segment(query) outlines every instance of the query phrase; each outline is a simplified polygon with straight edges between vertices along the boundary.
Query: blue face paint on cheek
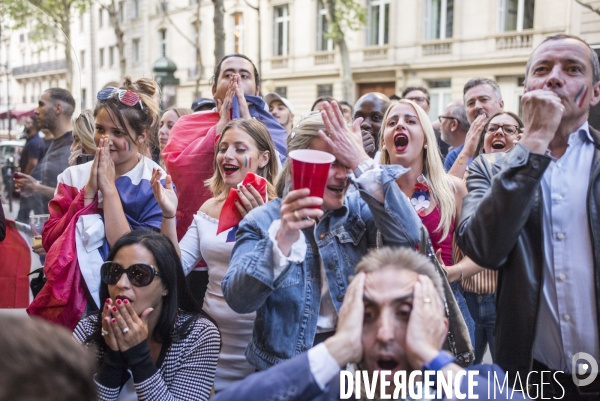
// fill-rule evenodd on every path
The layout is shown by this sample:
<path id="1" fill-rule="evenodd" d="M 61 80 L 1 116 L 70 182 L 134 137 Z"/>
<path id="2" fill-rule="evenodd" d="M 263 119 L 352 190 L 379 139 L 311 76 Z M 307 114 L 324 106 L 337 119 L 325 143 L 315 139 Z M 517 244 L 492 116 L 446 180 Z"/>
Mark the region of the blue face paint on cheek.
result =
<path id="1" fill-rule="evenodd" d="M 249 164 L 248 161 L 248 157 L 246 156 L 244 156 L 244 166 L 247 170 Z"/>
<path id="2" fill-rule="evenodd" d="M 580 109 L 583 105 L 583 103 L 587 94 L 588 90 L 588 88 L 584 85 L 582 85 L 580 89 L 574 98 L 574 102 Z"/>

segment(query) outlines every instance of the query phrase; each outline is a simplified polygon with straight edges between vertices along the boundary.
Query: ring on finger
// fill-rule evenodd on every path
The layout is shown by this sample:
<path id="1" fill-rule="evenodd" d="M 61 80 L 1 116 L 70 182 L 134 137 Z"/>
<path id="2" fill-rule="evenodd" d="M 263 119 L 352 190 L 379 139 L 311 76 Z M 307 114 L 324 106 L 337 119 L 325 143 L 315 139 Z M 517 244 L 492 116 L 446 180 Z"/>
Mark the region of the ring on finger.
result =
<path id="1" fill-rule="evenodd" d="M 429 298 L 424 298 L 423 301 L 425 303 L 430 303 L 433 301 Z"/>
<path id="2" fill-rule="evenodd" d="M 125 334 L 127 334 L 129 332 L 129 328 L 128 327 L 124 327 L 126 328 L 122 329 L 122 333 Z"/>
<path id="3" fill-rule="evenodd" d="M 298 221 L 302 220 L 303 219 L 298 212 L 298 210 L 295 210 L 294 213 L 294 215 Z"/>
<path id="4" fill-rule="evenodd" d="M 110 333 L 106 330 L 102 329 L 101 334 L 103 337 L 108 335 Z"/>

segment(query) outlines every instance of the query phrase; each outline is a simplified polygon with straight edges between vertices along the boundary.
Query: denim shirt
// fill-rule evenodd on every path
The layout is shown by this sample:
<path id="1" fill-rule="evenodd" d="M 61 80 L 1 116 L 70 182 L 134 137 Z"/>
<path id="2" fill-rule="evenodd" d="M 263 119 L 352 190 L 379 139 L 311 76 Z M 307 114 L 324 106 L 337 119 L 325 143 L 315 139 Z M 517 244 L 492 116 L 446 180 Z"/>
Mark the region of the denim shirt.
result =
<path id="1" fill-rule="evenodd" d="M 223 294 L 230 307 L 237 313 L 249 313 L 257 311 L 252 340 L 247 347 L 245 355 L 250 364 L 261 371 L 301 353 L 312 347 L 316 332 L 321 298 L 321 259 L 323 264 L 331 297 L 338 313 L 348 285 L 348 277 L 354 274 L 355 267 L 368 250 L 376 247 L 377 233 L 379 228 L 385 245 L 415 247 L 419 240 L 421 221 L 407 198 L 400 190 L 395 180 L 409 170 L 397 165 L 382 166 L 381 179 L 384 197 L 383 205 L 362 188 L 347 195 L 342 208 L 326 212 L 316 226 L 303 230 L 307 244 L 307 252 L 302 262 L 292 262 L 274 279 L 273 254 L 273 244 L 269 237 L 268 230 L 273 221 L 280 218 L 280 198 L 250 212 L 240 224 L 228 271 L 222 281 Z"/>

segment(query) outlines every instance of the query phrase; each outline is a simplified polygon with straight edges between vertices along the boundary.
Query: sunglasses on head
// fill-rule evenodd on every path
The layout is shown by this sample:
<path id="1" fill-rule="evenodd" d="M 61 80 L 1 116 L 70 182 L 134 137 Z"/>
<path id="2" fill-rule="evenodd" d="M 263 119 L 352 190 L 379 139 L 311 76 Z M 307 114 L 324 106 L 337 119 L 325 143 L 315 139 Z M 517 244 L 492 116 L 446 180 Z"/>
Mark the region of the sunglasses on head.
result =
<path id="1" fill-rule="evenodd" d="M 123 274 L 126 274 L 128 279 L 131 284 L 137 287 L 141 287 L 148 286 L 153 280 L 155 276 L 162 276 L 152 265 L 141 263 L 134 264 L 126 269 L 120 264 L 112 261 L 106 261 L 101 267 L 101 278 L 104 283 L 108 285 L 116 285 Z"/>

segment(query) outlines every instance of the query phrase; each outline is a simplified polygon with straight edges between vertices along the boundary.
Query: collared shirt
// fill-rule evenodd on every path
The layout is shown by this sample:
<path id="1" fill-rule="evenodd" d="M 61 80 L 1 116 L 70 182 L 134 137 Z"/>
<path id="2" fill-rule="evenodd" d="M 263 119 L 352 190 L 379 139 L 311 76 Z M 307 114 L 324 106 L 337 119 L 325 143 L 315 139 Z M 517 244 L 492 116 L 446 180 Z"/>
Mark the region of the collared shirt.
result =
<path id="1" fill-rule="evenodd" d="M 569 136 L 566 152 L 560 159 L 553 159 L 545 172 L 541 183 L 543 196 L 544 268 L 544 278 L 534 346 L 534 358 L 552 369 L 571 373 L 571 357 L 578 352 L 585 352 L 600 360 L 600 352 L 595 289 L 593 251 L 590 232 L 587 206 L 588 188 L 594 152 L 593 140 L 587 122 Z"/>

